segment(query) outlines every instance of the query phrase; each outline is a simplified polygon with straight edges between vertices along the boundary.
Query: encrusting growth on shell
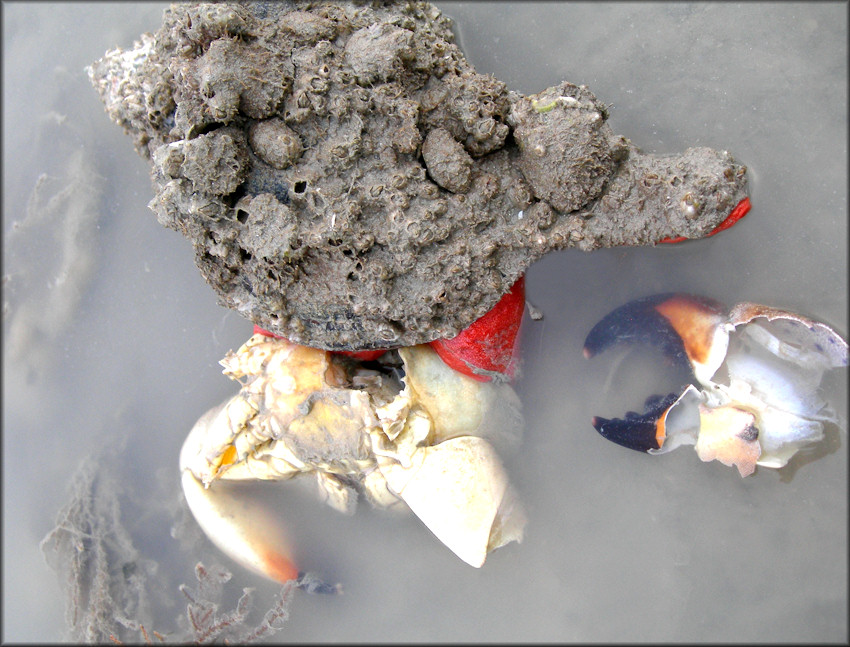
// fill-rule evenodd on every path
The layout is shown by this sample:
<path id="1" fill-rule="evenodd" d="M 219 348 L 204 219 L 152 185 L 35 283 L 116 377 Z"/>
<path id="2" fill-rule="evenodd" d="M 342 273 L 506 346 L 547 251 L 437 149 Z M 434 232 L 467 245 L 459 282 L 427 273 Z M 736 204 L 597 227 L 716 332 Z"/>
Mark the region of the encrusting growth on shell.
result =
<path id="1" fill-rule="evenodd" d="M 454 42 L 449 20 L 431 4 L 414 1 L 393 3 L 317 2 L 259 3 L 180 3 L 166 9 L 160 30 L 143 36 L 131 49 L 110 51 L 88 70 L 111 118 L 130 132 L 140 153 L 151 160 L 155 196 L 150 205 L 161 224 L 181 232 L 192 242 L 197 266 L 224 304 L 269 331 L 306 346 L 348 350 L 408 346 L 454 336 L 492 308 L 534 261 L 551 250 L 575 247 L 585 250 L 618 245 L 651 245 L 669 238 L 699 238 L 713 231 L 746 195 L 745 169 L 727 153 L 697 147 L 675 156 L 645 155 L 609 128 L 607 110 L 586 87 L 564 82 L 530 97 L 515 93 L 494 77 L 476 72 Z"/>

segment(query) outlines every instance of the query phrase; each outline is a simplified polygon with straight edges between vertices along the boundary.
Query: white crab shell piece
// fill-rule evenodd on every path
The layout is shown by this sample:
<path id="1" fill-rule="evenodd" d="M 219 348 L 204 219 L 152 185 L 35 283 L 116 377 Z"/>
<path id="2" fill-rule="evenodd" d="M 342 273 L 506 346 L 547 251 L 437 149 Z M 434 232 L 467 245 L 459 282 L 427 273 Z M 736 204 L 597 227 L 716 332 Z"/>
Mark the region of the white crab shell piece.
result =
<path id="1" fill-rule="evenodd" d="M 239 394 L 200 417 L 181 449 L 180 465 L 187 502 L 204 530 L 222 550 L 244 565 L 276 579 L 289 553 L 277 553 L 261 533 L 266 523 L 249 520 L 216 482 L 227 480 L 264 479 L 282 480 L 312 474 L 322 500 L 341 512 L 353 512 L 358 495 L 365 495 L 375 506 L 411 509 L 441 541 L 471 566 L 481 567 L 488 552 L 510 541 L 520 541 L 526 518 L 493 444 L 510 449 L 518 445 L 522 424 L 519 399 L 506 383 L 480 382 L 449 369 L 428 345 L 399 349 L 405 374 L 402 382 L 352 363 L 334 362 L 328 352 L 294 345 L 286 341 L 257 335 L 222 361 L 226 374 L 243 383 Z"/>
<path id="2" fill-rule="evenodd" d="M 427 427 L 433 443 L 428 446 L 420 446 L 405 458 L 381 452 L 377 459 L 379 467 L 389 486 L 440 540 L 468 564 L 480 568 L 489 552 L 511 541 L 521 541 L 526 518 L 518 499 L 512 490 L 500 459 L 489 439 L 507 446 L 516 446 L 522 422 L 518 397 L 506 383 L 480 382 L 449 368 L 428 345 L 400 349 L 406 372 L 405 379 L 412 409 L 420 408 L 426 414 L 410 416 L 396 443 L 400 450 L 407 435 L 416 439 L 425 435 Z"/>
<path id="3" fill-rule="evenodd" d="M 767 467 L 781 468 L 800 449 L 823 438 L 823 422 L 838 422 L 835 414 L 819 394 L 824 371 L 848 365 L 848 344 L 836 332 L 824 324 L 793 313 L 752 303 L 740 303 L 729 314 L 730 338 L 725 364 L 729 383 L 713 380 L 704 384 L 707 390 L 720 394 L 721 404 L 730 403 L 754 414 L 761 452 L 757 464 Z"/>
<path id="4" fill-rule="evenodd" d="M 658 422 L 665 432 L 660 449 L 649 449 L 650 454 L 667 453 L 684 444 L 694 445 L 699 458 L 705 462 L 717 460 L 724 464 L 737 467 L 742 477 L 753 473 L 761 453 L 754 414 L 735 406 L 708 407 L 704 403 L 705 395 L 690 384 L 681 395 L 661 415 Z"/>
<path id="5" fill-rule="evenodd" d="M 380 469 L 390 487 L 440 540 L 465 562 L 475 567 L 482 567 L 489 549 L 491 531 L 508 484 L 507 476 L 491 444 L 480 438 L 466 436 L 444 441 L 437 445 L 423 448 L 414 455 L 412 464 L 406 466 L 387 458 L 379 461 Z"/>
<path id="6" fill-rule="evenodd" d="M 410 391 L 410 402 L 417 404 L 426 410 L 432 421 L 434 435 L 432 445 L 452 438 L 470 435 L 487 439 L 505 454 L 516 450 L 521 441 L 523 424 L 520 400 L 510 384 L 505 382 L 480 382 L 448 367 L 428 344 L 398 349 L 404 362 L 407 373 L 405 382 Z"/>

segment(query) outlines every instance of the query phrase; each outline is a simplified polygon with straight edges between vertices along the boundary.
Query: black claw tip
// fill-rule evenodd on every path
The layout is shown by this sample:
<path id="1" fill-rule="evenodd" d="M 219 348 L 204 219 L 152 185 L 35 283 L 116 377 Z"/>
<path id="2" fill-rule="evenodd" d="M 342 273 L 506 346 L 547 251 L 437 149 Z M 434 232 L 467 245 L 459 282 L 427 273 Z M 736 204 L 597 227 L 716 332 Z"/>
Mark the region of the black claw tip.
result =
<path id="1" fill-rule="evenodd" d="M 592 417 L 592 425 L 603 437 L 622 446 L 638 451 L 647 452 L 652 449 L 659 449 L 663 443 L 664 433 L 659 433 L 658 422 L 678 397 L 674 394 L 670 394 L 666 397 L 654 396 L 646 403 L 651 405 L 644 414 L 638 414 L 634 412 L 628 412 L 624 418 L 607 419 L 596 416 Z"/>
<path id="2" fill-rule="evenodd" d="M 634 300 L 612 311 L 597 323 L 588 334 L 585 340 L 583 353 L 585 357 L 589 358 L 616 344 L 624 342 L 650 344 L 657 346 L 669 357 L 676 361 L 684 362 L 689 367 L 682 340 L 665 317 L 656 310 L 655 306 L 673 297 L 676 293 L 665 293 Z"/>

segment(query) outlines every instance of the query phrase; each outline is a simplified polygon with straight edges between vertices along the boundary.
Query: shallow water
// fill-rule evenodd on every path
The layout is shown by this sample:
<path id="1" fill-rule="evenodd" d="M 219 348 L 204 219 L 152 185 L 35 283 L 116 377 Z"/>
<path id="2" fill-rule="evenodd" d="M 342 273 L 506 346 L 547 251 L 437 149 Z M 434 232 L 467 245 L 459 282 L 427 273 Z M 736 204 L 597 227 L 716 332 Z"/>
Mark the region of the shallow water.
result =
<path id="1" fill-rule="evenodd" d="M 610 107 L 610 126 L 648 152 L 673 153 L 695 144 L 728 149 L 750 168 L 752 212 L 734 228 L 709 240 L 645 249 L 567 251 L 547 256 L 528 271 L 527 297 L 546 317 L 523 325 L 524 374 L 518 385 L 528 420 L 523 450 L 507 462 L 530 515 L 525 540 L 494 553 L 480 571 L 464 565 L 412 518 L 397 519 L 362 507 L 354 517 L 344 517 L 291 490 L 275 497 L 305 566 L 345 585 L 343 597 L 298 595 L 280 640 L 847 641 L 847 434 L 832 431 L 815 457 L 802 458 L 781 472 L 761 469 L 747 480 L 719 463 L 702 464 L 688 447 L 660 457 L 641 456 L 604 441 L 588 424 L 592 415 L 619 415 L 669 386 L 641 352 L 613 351 L 587 362 L 580 354 L 584 335 L 609 309 L 636 297 L 675 289 L 707 295 L 729 304 L 748 300 L 796 310 L 828 323 L 847 336 L 847 6 L 839 3 L 446 3 L 438 5 L 456 19 L 465 52 L 479 71 L 493 74 L 520 92 L 533 93 L 564 79 L 587 86 Z M 163 632 L 184 607 L 176 584 L 192 581 L 195 561 L 219 562 L 234 570 L 233 587 L 256 586 L 262 598 L 276 590 L 238 569 L 202 540 L 191 555 L 169 533 L 180 501 L 176 455 L 188 429 L 205 410 L 236 391 L 216 362 L 250 336 L 251 324 L 218 305 L 194 266 L 188 241 L 158 225 L 146 205 L 152 196 L 146 163 L 108 119 L 82 68 L 114 46 L 128 47 L 141 32 L 157 29 L 164 3 L 3 4 L 4 286 L 3 351 L 3 640 L 56 641 L 65 635 L 60 585 L 38 550 L 38 541 L 50 530 L 80 460 L 108 444 L 120 445 L 110 460 L 125 505 L 125 520 L 141 557 L 158 563 L 155 612 Z M 847 370 L 828 376 L 824 390 L 847 426 Z"/>

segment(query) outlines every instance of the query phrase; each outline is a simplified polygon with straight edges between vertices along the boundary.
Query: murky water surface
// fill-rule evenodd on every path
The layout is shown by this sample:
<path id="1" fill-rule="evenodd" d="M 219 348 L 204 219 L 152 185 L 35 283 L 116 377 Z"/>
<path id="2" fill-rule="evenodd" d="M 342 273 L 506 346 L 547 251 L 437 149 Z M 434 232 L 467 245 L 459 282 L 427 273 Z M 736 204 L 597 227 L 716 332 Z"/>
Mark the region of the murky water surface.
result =
<path id="1" fill-rule="evenodd" d="M 527 296 L 546 316 L 523 327 L 524 375 L 518 385 L 528 420 L 523 449 L 508 465 L 530 513 L 526 540 L 494 553 L 480 571 L 464 565 L 414 519 L 389 517 L 364 507 L 348 519 L 290 489 L 271 497 L 293 534 L 303 565 L 346 587 L 343 597 L 298 595 L 280 640 L 847 641 L 847 435 L 833 430 L 819 451 L 779 473 L 762 468 L 747 480 L 718 463 L 702 464 L 688 447 L 661 457 L 640 456 L 605 441 L 590 427 L 590 418 L 639 408 L 646 396 L 670 387 L 668 373 L 639 352 L 612 351 L 589 362 L 580 355 L 585 333 L 610 309 L 635 297 L 680 289 L 734 304 L 745 299 L 798 310 L 830 324 L 847 336 L 847 9 L 841 3 L 446 3 L 439 5 L 456 19 L 466 53 L 479 71 L 493 74 L 518 91 L 531 94 L 564 79 L 589 86 L 610 108 L 612 128 L 649 152 L 674 153 L 694 144 L 727 149 L 750 167 L 753 210 L 736 228 L 708 240 L 658 248 L 553 253 L 529 269 Z M 203 539 L 190 552 L 170 535 L 180 509 L 176 454 L 199 414 L 236 391 L 216 362 L 250 336 L 251 324 L 218 305 L 194 267 L 188 242 L 158 225 L 146 205 L 151 197 L 147 165 L 105 113 L 82 68 L 113 46 L 128 47 L 140 33 L 158 28 L 163 3 L 7 3 L 3 5 L 3 275 L 3 640 L 52 641 L 64 637 L 63 598 L 57 579 L 38 551 L 38 541 L 50 530 L 80 461 L 107 445 L 114 448 L 107 461 L 124 507 L 122 515 L 141 559 L 160 565 L 152 577 L 156 630 L 169 631 L 185 605 L 176 585 L 192 581 L 195 561 L 221 562 L 234 570 L 233 587 L 256 586 L 260 607 L 277 590 L 229 564 Z M 847 371 L 830 376 L 824 388 L 847 426 Z"/>

